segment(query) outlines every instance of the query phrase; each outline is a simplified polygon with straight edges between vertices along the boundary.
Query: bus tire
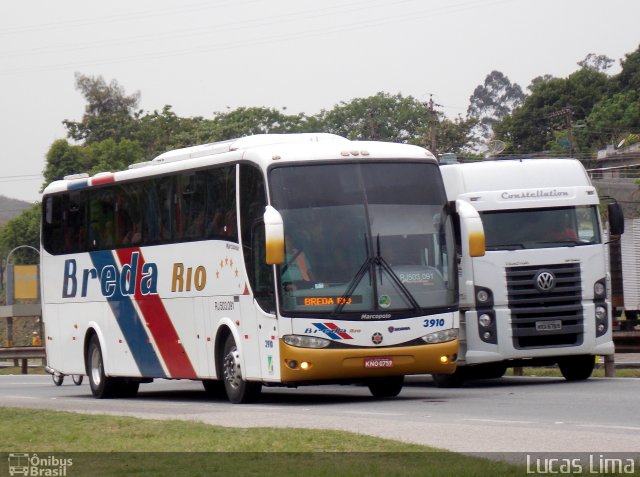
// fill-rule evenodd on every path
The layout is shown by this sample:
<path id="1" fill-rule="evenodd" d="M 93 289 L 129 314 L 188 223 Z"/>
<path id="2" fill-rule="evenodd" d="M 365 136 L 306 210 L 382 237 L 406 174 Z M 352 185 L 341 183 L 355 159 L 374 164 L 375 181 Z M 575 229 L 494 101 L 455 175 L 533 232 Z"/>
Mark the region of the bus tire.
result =
<path id="1" fill-rule="evenodd" d="M 367 381 L 367 385 L 372 395 L 377 398 L 396 397 L 402 391 L 404 380 L 404 375 L 393 376 L 382 378 L 375 378 Z"/>
<path id="2" fill-rule="evenodd" d="M 441 388 L 457 388 L 461 387 L 464 383 L 465 379 L 465 372 L 461 368 L 457 368 L 453 374 L 432 374 L 433 381 L 436 387 Z"/>
<path id="3" fill-rule="evenodd" d="M 81 385 L 83 381 L 83 375 L 72 375 L 72 379 L 75 385 Z"/>
<path id="4" fill-rule="evenodd" d="M 55 385 L 57 386 L 61 386 L 64 380 L 64 375 L 59 373 L 54 372 L 52 375 L 52 379 Z"/>
<path id="5" fill-rule="evenodd" d="M 226 340 L 223 348 L 222 361 L 222 369 L 224 386 L 228 398 L 231 403 L 238 404 L 252 402 L 256 400 L 261 391 L 261 383 L 245 381 L 242 374 L 240 355 L 233 336 L 229 335 Z"/>
<path id="6" fill-rule="evenodd" d="M 563 376 L 568 381 L 579 381 L 588 379 L 592 374 L 595 364 L 595 357 L 591 355 L 580 355 L 576 356 L 571 356 L 560 359 L 558 365 Z"/>
<path id="7" fill-rule="evenodd" d="M 207 395 L 213 397 L 225 397 L 225 382 L 221 380 L 209 379 L 203 379 L 202 382 L 204 388 Z"/>
<path id="8" fill-rule="evenodd" d="M 116 378 L 106 376 L 104 372 L 104 362 L 100 344 L 97 335 L 93 335 L 90 340 L 85 361 L 86 369 L 86 373 L 88 377 L 91 390 L 94 397 L 99 399 L 110 398 L 115 396 L 119 384 Z"/>
<path id="9" fill-rule="evenodd" d="M 138 392 L 140 383 L 138 380 L 126 378 L 118 378 L 115 388 L 112 394 L 112 397 L 131 398 L 136 397 Z"/>

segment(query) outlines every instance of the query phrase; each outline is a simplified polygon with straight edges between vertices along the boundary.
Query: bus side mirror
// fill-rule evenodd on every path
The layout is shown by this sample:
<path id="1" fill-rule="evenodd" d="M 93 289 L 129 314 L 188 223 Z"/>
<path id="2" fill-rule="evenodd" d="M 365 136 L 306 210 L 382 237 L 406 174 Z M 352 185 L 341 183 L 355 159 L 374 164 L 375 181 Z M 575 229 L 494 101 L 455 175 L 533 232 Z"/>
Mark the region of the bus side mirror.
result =
<path id="1" fill-rule="evenodd" d="M 483 225 L 479 214 L 475 208 L 467 202 L 462 200 L 456 200 L 456 210 L 460 218 L 461 236 L 468 238 L 468 244 L 463 243 L 463 253 L 466 252 L 472 257 L 477 257 L 484 256 L 485 252 L 485 237 Z"/>
<path id="2" fill-rule="evenodd" d="M 283 220 L 281 215 L 276 209 L 271 206 L 267 205 L 265 209 L 264 218 L 265 233 L 266 263 L 269 265 L 279 265 L 285 263 L 284 234 Z"/>
<path id="3" fill-rule="evenodd" d="M 624 217 L 623 213 L 622 208 L 619 203 L 613 202 L 608 204 L 608 211 L 609 221 L 610 235 L 622 235 L 624 232 Z"/>

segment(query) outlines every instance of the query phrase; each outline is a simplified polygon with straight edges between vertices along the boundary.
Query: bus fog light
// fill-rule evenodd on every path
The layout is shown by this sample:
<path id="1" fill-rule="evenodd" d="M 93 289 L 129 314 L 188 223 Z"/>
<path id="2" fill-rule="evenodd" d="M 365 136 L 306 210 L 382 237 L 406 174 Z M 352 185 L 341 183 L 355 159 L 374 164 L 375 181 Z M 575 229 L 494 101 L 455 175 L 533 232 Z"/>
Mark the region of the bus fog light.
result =
<path id="1" fill-rule="evenodd" d="M 597 327 L 597 329 L 599 333 L 603 333 L 605 330 L 605 328 L 604 324 L 600 323 Z"/>
<path id="2" fill-rule="evenodd" d="M 444 364 L 448 363 L 449 359 L 447 356 L 442 356 L 440 357 L 440 361 L 443 365 Z"/>
<path id="3" fill-rule="evenodd" d="M 289 368 L 294 369 L 296 369 L 298 365 L 297 361 L 296 360 L 292 360 L 288 362 L 288 364 Z"/>
<path id="4" fill-rule="evenodd" d="M 482 334 L 484 335 L 482 335 L 485 340 L 487 340 L 491 339 L 491 333 L 487 331 Z"/>
<path id="5" fill-rule="evenodd" d="M 606 319 L 607 315 L 607 312 L 605 307 L 601 306 L 596 306 L 595 309 L 595 315 L 596 319 L 601 321 L 602 320 Z"/>
<path id="6" fill-rule="evenodd" d="M 478 320 L 481 326 L 485 328 L 489 327 L 492 323 L 492 319 L 490 315 L 486 314 L 481 314 Z"/>
<path id="7" fill-rule="evenodd" d="M 310 368 L 311 366 L 312 365 L 308 362 L 304 361 L 300 363 L 300 367 L 302 370 L 306 370 Z"/>
<path id="8" fill-rule="evenodd" d="M 458 329 L 453 328 L 451 329 L 443 330 L 426 335 L 421 337 L 422 340 L 429 344 L 433 344 L 445 342 L 455 340 L 458 336 Z"/>

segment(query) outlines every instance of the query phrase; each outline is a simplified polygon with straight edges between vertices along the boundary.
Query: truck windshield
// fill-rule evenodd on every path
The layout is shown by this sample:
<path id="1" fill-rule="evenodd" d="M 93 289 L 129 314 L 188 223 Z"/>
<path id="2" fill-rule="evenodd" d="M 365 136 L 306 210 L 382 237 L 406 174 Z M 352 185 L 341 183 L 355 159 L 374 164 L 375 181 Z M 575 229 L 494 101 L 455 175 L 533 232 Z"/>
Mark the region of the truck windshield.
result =
<path id="1" fill-rule="evenodd" d="M 597 208 L 594 204 L 585 206 L 533 209 L 526 209 L 495 211 L 486 211 L 480 213 L 485 231 L 486 251 L 561 247 L 581 245 L 597 244 L 601 243 L 601 239 Z"/>
<path id="2" fill-rule="evenodd" d="M 280 305 L 282 312 L 294 316 L 328 314 L 350 319 L 392 318 L 394 312 L 410 315 L 426 314 L 450 308 L 457 303 L 455 257 L 451 221 L 447 211 L 445 194 L 439 170 L 435 164 L 399 161 L 391 163 L 372 162 L 364 163 L 305 165 L 278 167 L 270 171 L 271 203 L 283 216 L 285 235 L 286 262 L 279 267 Z"/>

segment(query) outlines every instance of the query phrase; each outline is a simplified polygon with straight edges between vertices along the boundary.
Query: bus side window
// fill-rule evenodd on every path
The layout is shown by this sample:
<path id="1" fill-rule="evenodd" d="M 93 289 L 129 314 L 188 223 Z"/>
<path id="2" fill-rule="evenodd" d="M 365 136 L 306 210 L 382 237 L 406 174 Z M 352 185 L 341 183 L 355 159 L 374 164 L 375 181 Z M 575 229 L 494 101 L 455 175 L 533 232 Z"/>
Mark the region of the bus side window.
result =
<path id="1" fill-rule="evenodd" d="M 257 168 L 244 164 L 240 164 L 240 217 L 242 248 L 246 267 L 250 284 L 257 302 L 265 311 L 272 312 L 276 309 L 272 282 L 269 288 L 265 288 L 265 275 L 272 275 L 272 268 L 266 265 L 265 256 L 263 216 L 266 205 L 266 197 L 265 182 L 261 172 Z"/>

